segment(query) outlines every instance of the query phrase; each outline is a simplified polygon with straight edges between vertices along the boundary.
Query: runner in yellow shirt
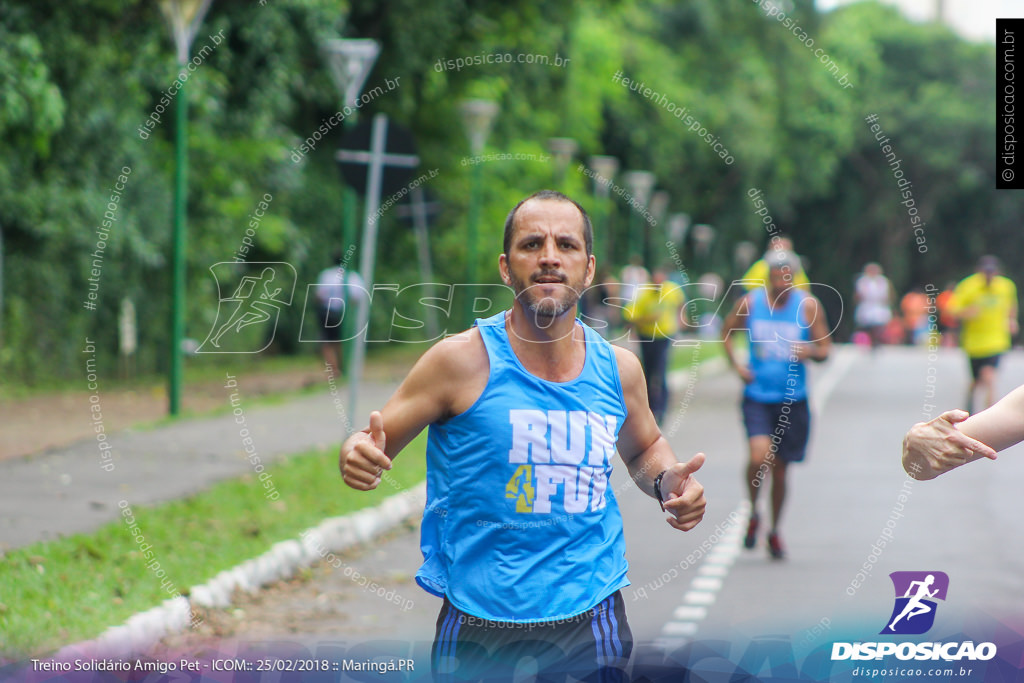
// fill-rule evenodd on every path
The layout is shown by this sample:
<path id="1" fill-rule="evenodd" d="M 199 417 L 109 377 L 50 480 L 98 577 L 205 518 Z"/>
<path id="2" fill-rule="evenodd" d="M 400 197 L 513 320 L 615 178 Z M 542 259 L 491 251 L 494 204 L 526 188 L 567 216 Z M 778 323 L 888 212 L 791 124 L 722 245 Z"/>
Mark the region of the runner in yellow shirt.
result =
<path id="1" fill-rule="evenodd" d="M 1001 268 L 996 256 L 983 256 L 978 262 L 978 272 L 962 280 L 955 288 L 950 304 L 950 310 L 961 322 L 961 342 L 970 362 L 972 378 L 967 401 L 968 412 L 973 412 L 975 391 L 980 389 L 984 390 L 984 409 L 995 403 L 995 389 L 996 373 L 1001 355 L 1011 348 L 1011 337 L 1018 332 L 1018 310 L 1016 286 L 1011 280 L 998 274 Z"/>
<path id="2" fill-rule="evenodd" d="M 649 407 L 660 425 L 668 403 L 667 372 L 668 354 L 673 337 L 679 332 L 682 309 L 685 299 L 681 286 L 667 280 L 667 271 L 663 266 L 652 271 L 652 282 L 638 287 L 633 302 L 624 310 L 624 316 L 635 329 L 641 345 L 641 359 L 646 377 Z"/>

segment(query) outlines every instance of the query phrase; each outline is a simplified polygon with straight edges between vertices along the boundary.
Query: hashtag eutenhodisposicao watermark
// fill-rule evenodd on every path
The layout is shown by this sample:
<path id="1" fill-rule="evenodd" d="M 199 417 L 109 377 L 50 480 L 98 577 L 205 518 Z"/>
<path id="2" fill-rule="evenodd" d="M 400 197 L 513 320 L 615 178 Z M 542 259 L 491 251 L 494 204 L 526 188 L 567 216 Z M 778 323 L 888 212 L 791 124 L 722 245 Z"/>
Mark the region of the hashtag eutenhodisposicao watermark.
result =
<path id="1" fill-rule="evenodd" d="M 646 98 L 662 107 L 670 114 L 686 125 L 689 132 L 696 132 L 701 139 L 722 159 L 725 164 L 731 166 L 734 162 L 734 157 L 719 139 L 691 114 L 688 107 L 678 105 L 667 98 L 665 94 L 653 90 L 643 82 L 627 78 L 620 69 L 612 77 L 612 81 Z"/>
<path id="2" fill-rule="evenodd" d="M 102 272 L 104 256 L 111 231 L 117 220 L 117 214 L 122 193 L 127 185 L 132 169 L 128 166 L 123 166 L 112 188 L 102 221 L 95 229 L 97 238 L 95 250 L 90 254 L 92 260 L 88 283 L 89 290 L 86 298 L 83 302 L 83 306 L 86 310 L 95 311 L 97 306 L 99 284 Z"/>

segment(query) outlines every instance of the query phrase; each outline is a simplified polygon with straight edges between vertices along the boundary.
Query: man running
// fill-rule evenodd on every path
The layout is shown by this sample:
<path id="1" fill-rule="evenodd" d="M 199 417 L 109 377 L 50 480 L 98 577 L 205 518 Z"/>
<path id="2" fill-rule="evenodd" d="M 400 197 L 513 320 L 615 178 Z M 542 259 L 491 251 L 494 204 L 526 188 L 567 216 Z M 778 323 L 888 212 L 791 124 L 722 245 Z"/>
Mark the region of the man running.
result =
<path id="1" fill-rule="evenodd" d="M 996 373 L 1001 355 L 1011 348 L 1011 337 L 1018 332 L 1018 310 L 1016 286 L 1011 280 L 998 274 L 1000 270 L 999 260 L 994 256 L 988 255 L 979 259 L 977 272 L 961 281 L 955 288 L 950 304 L 950 309 L 961 322 L 961 344 L 969 359 L 972 378 L 966 403 L 968 412 L 974 412 L 975 392 L 979 389 L 983 392 L 984 408 L 990 407 L 995 401 Z"/>
<path id="2" fill-rule="evenodd" d="M 828 356 L 830 345 L 824 311 L 816 298 L 792 284 L 793 262 L 788 254 L 780 252 L 769 255 L 768 287 L 750 291 L 738 300 L 723 324 L 723 341 L 729 363 L 746 385 L 742 405 L 743 421 L 748 435 L 749 459 L 745 477 L 752 511 L 743 545 L 748 549 L 754 548 L 760 523 L 757 501 L 760 488 L 770 472 L 772 481 L 771 504 L 771 527 L 767 538 L 769 554 L 775 559 L 784 559 L 785 552 L 779 533 L 780 518 L 786 495 L 788 464 L 803 461 L 809 436 L 810 418 L 807 397 L 805 359 L 824 361 Z M 745 330 L 750 342 L 749 364 L 742 364 L 736 359 L 731 332 Z"/>
<path id="3" fill-rule="evenodd" d="M 620 591 L 627 583 L 622 521 L 609 481 L 616 445 L 632 478 L 645 493 L 660 500 L 670 526 L 687 532 L 705 515 L 703 488 L 692 475 L 705 462 L 703 453 L 679 464 L 648 409 L 643 372 L 634 354 L 610 345 L 575 318 L 578 298 L 594 277 L 591 219 L 577 203 L 559 192 L 541 191 L 519 202 L 506 219 L 499 273 L 516 295 L 511 310 L 477 322 L 473 328 L 439 342 L 424 354 L 380 412 L 371 413 L 370 427 L 349 437 L 341 448 L 340 468 L 346 484 L 358 490 L 374 489 L 401 450 L 428 424 L 427 507 L 420 534 L 424 561 L 415 578 L 425 590 L 445 599 L 437 621 L 432 661 L 435 677 L 508 679 L 520 659 L 535 659 L 540 674 L 584 676 L 596 671 L 620 678 L 633 646 Z"/>

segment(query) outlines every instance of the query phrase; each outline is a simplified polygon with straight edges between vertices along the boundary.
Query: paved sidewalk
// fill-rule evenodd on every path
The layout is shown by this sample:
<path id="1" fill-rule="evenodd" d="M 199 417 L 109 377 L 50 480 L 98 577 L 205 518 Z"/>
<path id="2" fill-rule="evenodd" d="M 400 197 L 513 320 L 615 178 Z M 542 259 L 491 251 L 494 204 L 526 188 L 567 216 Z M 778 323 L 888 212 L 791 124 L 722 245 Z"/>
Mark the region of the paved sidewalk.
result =
<path id="1" fill-rule="evenodd" d="M 94 437 L 26 458 L 0 461 L 0 551 L 77 533 L 90 532 L 119 517 L 118 503 L 123 500 L 133 507 L 183 498 L 206 489 L 218 481 L 253 473 L 256 455 L 263 466 L 312 447 L 339 447 L 349 422 L 358 429 L 368 423 L 369 411 L 381 407 L 397 386 L 398 382 L 363 382 L 355 421 L 347 414 L 348 390 L 346 384 L 278 404 L 256 406 L 256 396 L 246 397 L 244 375 L 238 387 L 224 388 L 224 405 L 232 410 L 221 416 L 188 419 L 142 431 L 130 429 L 108 435 L 109 451 L 101 451 Z M 677 393 L 686 392 L 689 374 L 684 370 L 670 373 L 670 386 Z M 701 375 L 723 371 L 721 358 L 703 364 Z M 251 437 L 251 446 L 242 440 Z"/>
<path id="2" fill-rule="evenodd" d="M 224 402 L 232 411 L 220 416 L 189 419 L 143 431 L 127 430 L 107 435 L 111 450 L 102 452 L 94 437 L 34 456 L 0 462 L 0 551 L 76 533 L 89 532 L 119 517 L 118 501 L 125 500 L 131 505 L 146 505 L 185 497 L 205 489 L 216 482 L 253 472 L 252 449 L 264 465 L 312 447 L 335 447 L 341 444 L 349 420 L 357 429 L 367 424 L 369 411 L 382 405 L 398 384 L 364 383 L 358 402 L 358 413 L 353 421 L 347 412 L 348 389 L 345 385 L 293 399 L 280 404 L 257 406 L 255 396 L 248 401 L 243 387 L 224 389 Z M 245 436 L 252 438 L 252 446 L 242 443 Z M 114 454 L 105 462 L 102 453 Z"/>

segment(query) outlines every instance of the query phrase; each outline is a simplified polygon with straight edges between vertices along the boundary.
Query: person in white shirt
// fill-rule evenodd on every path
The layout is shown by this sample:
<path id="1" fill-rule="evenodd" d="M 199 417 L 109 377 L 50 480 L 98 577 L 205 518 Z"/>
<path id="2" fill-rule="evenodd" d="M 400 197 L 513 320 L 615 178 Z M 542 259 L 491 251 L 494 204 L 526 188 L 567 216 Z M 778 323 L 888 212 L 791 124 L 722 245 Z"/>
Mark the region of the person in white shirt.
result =
<path id="1" fill-rule="evenodd" d="M 342 331 L 342 322 L 349 303 L 363 305 L 368 299 L 364 281 L 358 273 L 345 267 L 346 261 L 340 253 L 336 253 L 333 260 L 336 265 L 325 269 L 319 275 L 316 289 L 318 323 L 321 329 L 321 349 L 326 371 L 333 377 L 339 376 L 341 372 L 342 353 L 341 349 Z"/>
<path id="2" fill-rule="evenodd" d="M 884 275 L 880 265 L 872 262 L 865 265 L 855 284 L 855 298 L 857 305 L 855 311 L 855 322 L 858 329 L 867 333 L 870 337 L 872 350 L 881 343 L 883 333 L 892 318 L 891 302 L 893 290 L 890 282 Z"/>

